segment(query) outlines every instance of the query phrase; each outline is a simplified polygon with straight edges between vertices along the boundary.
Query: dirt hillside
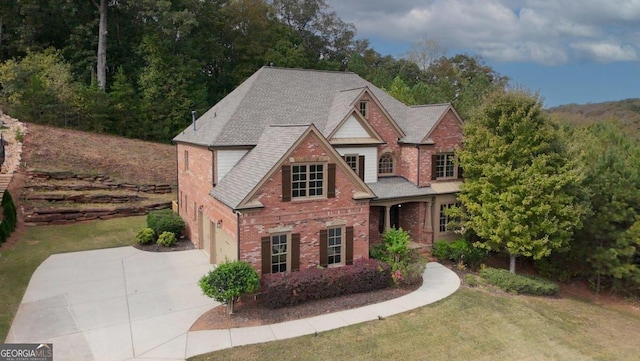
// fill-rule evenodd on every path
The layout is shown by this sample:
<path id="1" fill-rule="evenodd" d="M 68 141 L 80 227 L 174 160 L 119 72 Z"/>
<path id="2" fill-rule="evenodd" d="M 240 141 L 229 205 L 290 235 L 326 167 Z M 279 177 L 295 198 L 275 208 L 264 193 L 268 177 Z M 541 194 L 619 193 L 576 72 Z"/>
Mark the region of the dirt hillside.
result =
<path id="1" fill-rule="evenodd" d="M 118 181 L 136 184 L 168 184 L 173 186 L 177 185 L 177 161 L 175 151 L 175 146 L 168 144 L 161 144 L 114 136 L 50 127 L 31 123 L 27 123 L 27 132 L 24 138 L 24 142 L 21 169 L 26 170 L 57 171 L 65 171 L 81 174 L 99 174 L 106 175 Z"/>

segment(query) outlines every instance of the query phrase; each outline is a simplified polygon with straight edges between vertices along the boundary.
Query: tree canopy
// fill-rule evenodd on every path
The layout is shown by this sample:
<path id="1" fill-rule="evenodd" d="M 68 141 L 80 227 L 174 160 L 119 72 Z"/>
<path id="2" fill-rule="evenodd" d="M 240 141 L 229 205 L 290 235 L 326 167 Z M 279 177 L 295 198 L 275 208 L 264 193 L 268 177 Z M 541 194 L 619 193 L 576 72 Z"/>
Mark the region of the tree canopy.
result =
<path id="1" fill-rule="evenodd" d="M 460 163 L 465 173 L 465 181 L 462 185 L 459 197 L 464 207 L 466 217 L 462 223 L 463 227 L 476 234 L 480 239 L 475 245 L 490 250 L 508 253 L 511 260 L 510 271 L 515 273 L 515 258 L 520 256 L 538 259 L 548 256 L 551 252 L 568 246 L 574 231 L 581 223 L 582 207 L 578 201 L 575 187 L 581 176 L 572 166 L 562 146 L 557 129 L 542 113 L 538 97 L 522 90 L 510 90 L 493 93 L 469 119 L 464 128 L 465 132 L 464 147 L 459 153 Z"/>
<path id="2" fill-rule="evenodd" d="M 192 109 L 200 115 L 262 66 L 270 65 L 282 67 L 352 71 L 393 94 L 408 105 L 450 101 L 465 110 L 479 103 L 479 97 L 497 86 L 490 81 L 476 82 L 474 86 L 455 87 L 465 79 L 484 78 L 496 75 L 491 68 L 481 65 L 481 59 L 464 55 L 436 59 L 426 70 L 420 57 L 410 60 L 381 55 L 370 47 L 367 39 L 356 39 L 356 27 L 341 20 L 324 0 L 101 0 L 83 1 L 26 0 L 3 2 L 0 6 L 0 65 L 12 69 L 0 76 L 0 104 L 5 111 L 22 120 L 165 142 L 190 123 Z M 54 76 L 62 80 L 54 92 L 51 88 L 46 68 L 63 70 Z M 444 73 L 442 64 L 451 64 L 471 70 Z M 29 110 L 28 102 L 36 106 Z"/>

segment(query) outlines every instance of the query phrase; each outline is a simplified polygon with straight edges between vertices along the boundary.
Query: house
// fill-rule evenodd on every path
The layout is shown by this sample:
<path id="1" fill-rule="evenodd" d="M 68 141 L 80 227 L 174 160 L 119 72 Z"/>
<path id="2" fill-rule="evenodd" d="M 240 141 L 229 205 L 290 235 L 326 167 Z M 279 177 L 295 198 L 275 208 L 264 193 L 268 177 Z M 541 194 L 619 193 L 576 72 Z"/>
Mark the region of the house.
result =
<path id="1" fill-rule="evenodd" d="M 186 233 L 195 245 L 209 253 L 211 263 L 237 259 L 248 261 L 261 273 L 285 272 L 312 267 L 351 264 L 354 259 L 367 258 L 371 245 L 381 242 L 381 233 L 388 227 L 401 227 L 410 233 L 415 244 L 429 249 L 434 240 L 449 239 L 455 236 L 446 228 L 450 218 L 443 211 L 455 204 L 462 176 L 454 160 L 454 150 L 462 145 L 462 120 L 450 104 L 407 106 L 353 73 L 263 67 L 173 139 L 177 147 L 179 212 L 186 222 Z"/>

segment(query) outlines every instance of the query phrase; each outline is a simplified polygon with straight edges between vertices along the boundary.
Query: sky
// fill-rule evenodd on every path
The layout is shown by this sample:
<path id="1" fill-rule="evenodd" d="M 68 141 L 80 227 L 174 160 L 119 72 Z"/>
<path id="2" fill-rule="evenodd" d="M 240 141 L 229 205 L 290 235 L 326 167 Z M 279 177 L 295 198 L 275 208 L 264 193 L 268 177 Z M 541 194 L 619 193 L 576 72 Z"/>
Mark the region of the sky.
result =
<path id="1" fill-rule="evenodd" d="M 372 48 L 383 55 L 391 55 L 397 58 L 405 56 L 414 42 L 423 39 L 436 40 L 446 51 L 446 56 L 461 54 L 478 55 L 499 74 L 510 77 L 512 85 L 523 87 L 539 93 L 546 107 L 575 103 L 584 104 L 640 97 L 640 0 L 390 0 L 325 0 L 344 22 L 353 23 L 357 29 L 357 38 L 369 40 Z"/>

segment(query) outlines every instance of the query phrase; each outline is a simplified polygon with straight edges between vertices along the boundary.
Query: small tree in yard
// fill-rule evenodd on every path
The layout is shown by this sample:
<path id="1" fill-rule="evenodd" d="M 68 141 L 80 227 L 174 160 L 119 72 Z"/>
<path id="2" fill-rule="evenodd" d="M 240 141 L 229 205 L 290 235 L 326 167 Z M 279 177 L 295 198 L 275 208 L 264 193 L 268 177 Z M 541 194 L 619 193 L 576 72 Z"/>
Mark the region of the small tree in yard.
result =
<path id="1" fill-rule="evenodd" d="M 219 302 L 226 303 L 229 315 L 233 314 L 235 304 L 241 295 L 254 292 L 258 290 L 260 285 L 260 279 L 256 271 L 249 263 L 242 261 L 225 261 L 219 265 L 216 269 L 211 271 L 200 279 L 199 284 L 203 292 L 203 294 Z"/>

